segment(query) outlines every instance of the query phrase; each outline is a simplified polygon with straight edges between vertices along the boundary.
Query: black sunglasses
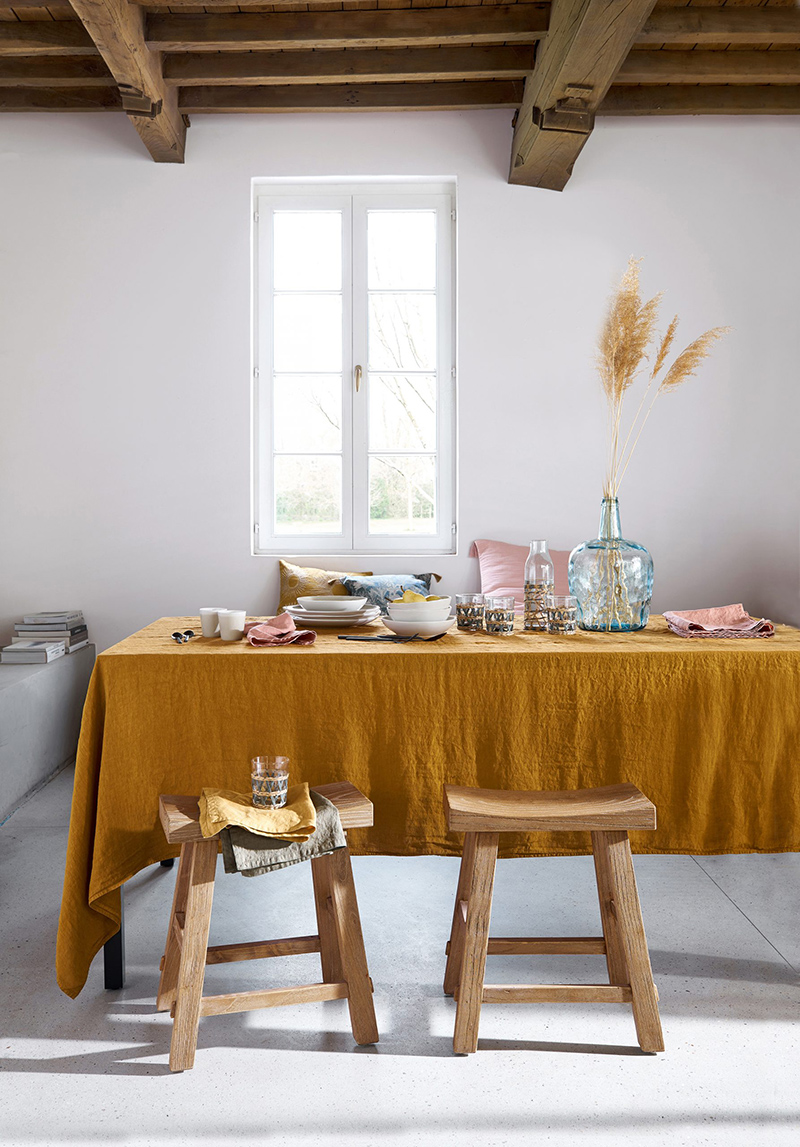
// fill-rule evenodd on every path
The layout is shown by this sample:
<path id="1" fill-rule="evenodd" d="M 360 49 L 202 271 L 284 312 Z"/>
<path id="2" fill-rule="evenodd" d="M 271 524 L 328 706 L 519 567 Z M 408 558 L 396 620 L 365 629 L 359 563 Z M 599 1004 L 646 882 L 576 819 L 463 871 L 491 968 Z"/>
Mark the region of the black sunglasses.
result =
<path id="1" fill-rule="evenodd" d="M 185 643 L 195 636 L 194 631 L 190 630 L 187 630 L 182 632 L 178 631 L 174 631 L 171 635 L 172 639 L 176 641 L 179 644 Z"/>

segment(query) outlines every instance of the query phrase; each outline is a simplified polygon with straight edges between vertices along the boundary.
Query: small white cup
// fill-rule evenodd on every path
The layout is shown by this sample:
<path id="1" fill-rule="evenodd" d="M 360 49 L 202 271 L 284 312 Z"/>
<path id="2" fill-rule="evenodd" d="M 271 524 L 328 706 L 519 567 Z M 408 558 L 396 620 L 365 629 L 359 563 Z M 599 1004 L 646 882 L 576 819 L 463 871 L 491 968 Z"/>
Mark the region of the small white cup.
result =
<path id="1" fill-rule="evenodd" d="M 226 609 L 218 611 L 220 636 L 223 641 L 238 641 L 244 636 L 244 630 L 246 615 L 246 610 L 235 610 Z"/>
<path id="2" fill-rule="evenodd" d="M 219 632 L 218 615 L 224 607 L 204 607 L 199 610 L 199 614 L 202 632 L 203 637 L 213 637 Z"/>

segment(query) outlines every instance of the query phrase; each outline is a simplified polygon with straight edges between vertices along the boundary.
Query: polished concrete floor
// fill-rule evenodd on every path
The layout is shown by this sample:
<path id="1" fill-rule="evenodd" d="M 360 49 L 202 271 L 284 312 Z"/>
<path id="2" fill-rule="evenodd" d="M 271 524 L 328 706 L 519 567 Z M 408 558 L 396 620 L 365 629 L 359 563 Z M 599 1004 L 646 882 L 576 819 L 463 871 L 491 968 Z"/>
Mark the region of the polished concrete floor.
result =
<path id="1" fill-rule="evenodd" d="M 646 1057 L 637 1050 L 630 1008 L 615 1006 L 485 1006 L 478 1054 L 458 1059 L 450 1053 L 454 1006 L 440 991 L 457 862 L 442 858 L 355 858 L 354 867 L 382 1039 L 375 1048 L 354 1048 L 344 1001 L 209 1018 L 202 1021 L 196 1067 L 177 1076 L 167 1070 L 170 1018 L 154 1012 L 154 994 L 175 872 L 154 866 L 127 885 L 128 985 L 121 993 L 105 992 L 99 958 L 80 997 L 74 1002 L 60 994 L 53 975 L 55 936 L 68 824 L 71 775 L 65 772 L 0 826 L 0 1140 L 5 1147 L 70 1144 L 225 1145 L 492 1147 L 540 1144 L 798 1147 L 800 1133 L 800 855 L 639 857 L 636 864 L 667 1043 L 666 1054 Z M 494 934 L 597 934 L 599 923 L 589 857 L 500 862 L 493 920 Z M 211 943 L 314 932 L 309 868 L 302 866 L 253 880 L 218 876 Z M 493 982 L 597 980 L 603 976 L 603 957 L 489 958 Z M 318 980 L 317 956 L 209 968 L 207 982 L 213 991 Z"/>

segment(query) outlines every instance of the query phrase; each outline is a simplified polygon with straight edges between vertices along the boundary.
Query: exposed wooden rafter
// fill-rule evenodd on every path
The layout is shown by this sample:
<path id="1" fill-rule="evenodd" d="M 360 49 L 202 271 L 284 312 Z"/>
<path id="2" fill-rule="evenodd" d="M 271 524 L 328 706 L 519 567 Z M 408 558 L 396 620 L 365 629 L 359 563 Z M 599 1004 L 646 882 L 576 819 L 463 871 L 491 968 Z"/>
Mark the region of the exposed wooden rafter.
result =
<path id="1" fill-rule="evenodd" d="M 459 79 L 482 80 L 523 78 L 533 67 L 533 48 L 529 46 L 475 46 L 471 47 L 311 51 L 305 50 L 264 52 L 169 54 L 164 57 L 164 74 L 166 82 L 183 86 L 220 84 L 225 85 L 339 84 L 350 81 L 377 83 L 412 81 L 434 81 Z"/>
<path id="2" fill-rule="evenodd" d="M 800 41 L 800 9 L 768 7 L 691 7 L 658 8 L 652 14 L 636 38 L 637 44 L 683 43 L 688 46 L 694 44 L 797 45 Z"/>
<path id="3" fill-rule="evenodd" d="M 401 46 L 434 46 L 442 44 L 493 44 L 514 42 L 531 43 L 545 34 L 548 24 L 549 4 L 524 3 L 502 6 L 360 11 L 308 11 L 285 13 L 236 13 L 221 15 L 152 15 L 146 21 L 146 41 L 151 48 L 174 52 L 197 51 L 239 51 L 292 48 L 365 48 Z"/>
<path id="4" fill-rule="evenodd" d="M 595 113 L 653 7 L 654 0 L 559 0 L 553 6 L 551 22 L 547 37 L 537 54 L 536 68 L 526 81 L 523 100 L 516 122 L 512 147 L 510 182 L 561 191 L 571 175 L 574 163 L 592 131 Z"/>
<path id="5" fill-rule="evenodd" d="M 57 89 L 32 87 L 26 88 L 8 88 L 0 87 L 0 112 L 13 111 L 57 112 L 92 111 L 117 111 L 122 109 L 121 97 L 116 85 L 107 87 L 66 87 Z"/>
<path id="6" fill-rule="evenodd" d="M 702 85 L 694 87 L 680 86 L 615 86 L 609 92 L 598 114 L 622 116 L 643 115 L 797 115 L 800 111 L 800 86 L 773 85 L 749 85 L 724 86 Z"/>
<path id="7" fill-rule="evenodd" d="M 96 54 L 70 57 L 59 56 L 11 57 L 0 56 L 0 87 L 48 87 L 52 88 L 67 87 L 116 87 L 115 81 L 103 59 Z"/>
<path id="8" fill-rule="evenodd" d="M 144 16 L 141 9 L 125 0 L 72 0 L 72 6 L 95 44 L 117 83 L 123 108 L 156 162 L 183 163 L 186 127 L 178 106 L 177 93 L 164 83 L 159 55 L 149 50 L 144 41 Z"/>
<path id="9" fill-rule="evenodd" d="M 800 84 L 800 51 L 647 51 L 631 51 L 614 80 L 616 84 L 748 84 Z"/>
<path id="10" fill-rule="evenodd" d="M 403 110 L 456 110 L 468 107 L 475 109 L 516 108 L 522 96 L 522 81 L 368 84 L 363 86 L 341 85 L 301 85 L 229 87 L 221 86 L 181 88 L 180 107 L 187 112 L 340 112 L 350 110 L 394 111 Z"/>
<path id="11" fill-rule="evenodd" d="M 73 20 L 56 21 L 47 20 L 43 21 L 14 21 L 0 22 L 0 56 L 19 55 L 25 56 L 41 54 L 52 55 L 82 55 L 96 51 L 95 45 L 91 37 L 81 23 Z"/>

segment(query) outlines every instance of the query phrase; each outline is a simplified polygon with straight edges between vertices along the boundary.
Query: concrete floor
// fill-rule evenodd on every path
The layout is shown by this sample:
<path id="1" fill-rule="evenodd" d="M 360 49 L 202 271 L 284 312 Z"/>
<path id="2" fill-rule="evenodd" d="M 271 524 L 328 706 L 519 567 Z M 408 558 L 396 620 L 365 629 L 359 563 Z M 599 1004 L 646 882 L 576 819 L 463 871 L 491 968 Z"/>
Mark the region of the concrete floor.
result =
<path id="1" fill-rule="evenodd" d="M 54 943 L 68 825 L 71 775 L 64 772 L 0 827 L 0 1139 L 5 1147 L 66 1144 L 201 1145 L 256 1144 L 331 1147 L 392 1144 L 458 1147 L 545 1144 L 637 1145 L 796 1147 L 800 1142 L 800 855 L 638 857 L 636 865 L 667 1044 L 666 1054 L 645 1057 L 636 1046 L 630 1008 L 615 1006 L 485 1006 L 478 1054 L 468 1058 L 452 1057 L 453 1006 L 440 987 L 458 862 L 446 858 L 355 858 L 354 866 L 382 1040 L 374 1049 L 353 1047 L 345 1001 L 209 1018 L 202 1021 L 196 1067 L 178 1076 L 167 1070 L 170 1019 L 153 1008 L 174 873 L 155 866 L 126 886 L 128 987 L 120 993 L 104 992 L 99 957 L 79 1000 L 64 998 L 53 980 Z M 598 934 L 599 924 L 590 858 L 501 861 L 499 866 L 493 923 L 494 934 Z M 310 874 L 306 865 L 251 881 L 218 875 L 211 943 L 314 932 Z M 595 980 L 603 978 L 603 957 L 491 958 L 492 982 Z M 209 968 L 207 982 L 213 992 L 318 979 L 317 956 Z"/>

